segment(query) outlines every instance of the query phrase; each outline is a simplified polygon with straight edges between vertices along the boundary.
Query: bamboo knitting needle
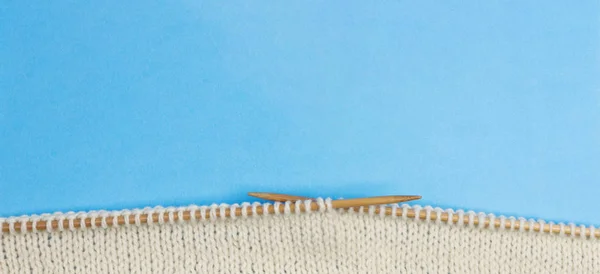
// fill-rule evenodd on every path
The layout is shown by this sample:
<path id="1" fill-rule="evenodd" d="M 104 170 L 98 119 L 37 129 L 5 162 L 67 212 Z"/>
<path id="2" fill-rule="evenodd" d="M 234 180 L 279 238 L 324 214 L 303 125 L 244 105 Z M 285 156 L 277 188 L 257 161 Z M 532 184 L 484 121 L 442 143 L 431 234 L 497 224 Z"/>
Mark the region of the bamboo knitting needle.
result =
<path id="1" fill-rule="evenodd" d="M 396 203 L 420 198 L 420 196 L 382 196 L 378 197 L 363 198 L 343 200 L 335 200 L 330 203 L 333 209 L 345 208 L 385 204 Z M 102 226 L 102 217 L 93 218 L 89 217 L 81 219 L 77 218 L 72 220 L 74 228 L 98 227 Z M 136 223 L 133 218 L 128 218 L 128 223 L 124 216 L 111 216 L 104 219 L 105 223 L 108 227 L 119 225 L 132 224 Z M 60 220 L 52 220 L 50 221 L 40 221 L 35 223 L 35 230 L 47 230 L 49 223 L 51 229 L 58 229 Z M 160 213 L 144 213 L 139 216 L 140 223 L 159 222 Z M 222 216 L 219 209 L 216 213 L 216 217 L 227 217 L 231 217 L 232 214 L 236 216 L 242 216 L 242 209 L 237 207 L 233 213 L 230 208 L 225 208 L 224 212 L 224 216 Z M 192 219 L 191 211 L 187 210 L 181 213 L 183 221 L 188 221 Z M 207 219 L 211 218 L 208 212 L 203 216 L 201 211 L 196 211 L 194 217 L 197 219 Z M 33 220 L 25 223 L 26 230 L 32 231 L 34 226 Z M 10 232 L 10 226 L 6 222 L 2 227 L 2 232 Z M 319 205 L 311 202 L 310 211 L 319 210 Z M 15 231 L 20 232 L 22 227 L 21 222 L 13 226 Z M 276 213 L 272 204 L 267 209 L 268 214 Z M 264 215 L 263 207 L 257 207 L 257 215 Z M 173 214 L 172 221 L 180 221 L 179 214 Z M 69 220 L 62 220 L 62 227 L 69 227 Z M 304 197 L 284 195 L 278 196 L 276 194 L 275 198 L 290 197 L 302 198 Z M 307 211 L 304 204 L 301 204 L 298 209 L 302 212 Z M 296 205 L 291 203 L 290 208 L 292 212 L 296 212 Z M 283 208 L 279 208 L 279 213 L 283 213 Z M 252 211 L 246 213 L 251 217 Z"/>
<path id="2" fill-rule="evenodd" d="M 265 193 L 255 192 L 251 192 L 247 195 L 268 200 L 281 202 L 301 200 L 315 200 L 308 197 L 296 196 L 284 194 Z M 533 231 L 538 232 L 542 231 L 548 233 L 560 234 L 561 230 L 560 226 L 552 226 L 549 224 L 542 225 L 538 223 L 533 224 L 533 226 L 527 222 L 523 224 L 522 229 L 526 231 L 533 229 Z M 591 230 L 587 228 L 582 231 L 582 227 L 575 227 L 573 231 L 568 225 L 562 228 L 565 235 L 572 235 L 579 236 L 583 233 L 588 237 L 600 237 L 600 231 L 595 231 L 592 236 Z M 438 213 L 434 212 L 429 216 L 429 220 L 435 221 L 439 219 L 442 222 L 446 222 L 459 223 L 460 217 L 454 213 L 452 216 L 452 220 L 450 220 L 450 215 L 444 211 L 438 217 Z M 415 210 L 409 209 L 407 212 L 407 218 L 426 220 L 428 219 L 427 213 L 423 211 L 419 212 L 418 217 Z M 501 228 L 502 224 L 499 219 L 495 219 L 492 224 L 490 219 L 486 217 L 482 224 L 486 229 L 492 225 L 496 228 Z M 513 226 L 516 231 L 522 228 L 520 222 L 515 222 L 513 225 L 509 222 L 505 222 L 504 227 L 505 229 L 509 229 Z M 387 215 L 393 215 L 392 208 L 386 208 L 384 213 Z M 481 222 L 478 217 L 477 219 L 473 219 L 473 225 L 479 226 Z M 401 210 L 396 210 L 396 216 L 402 216 Z M 411 200 L 421 199 L 421 196 L 404 196 L 407 197 L 414 197 L 416 198 Z M 464 218 L 463 224 L 469 224 L 468 218 Z M 377 207 L 374 213 L 380 214 L 381 210 Z M 351 209 L 357 210 L 360 208 L 354 207 L 349 207 L 346 209 Z"/>
<path id="3" fill-rule="evenodd" d="M 258 192 L 249 192 L 248 195 L 254 197 L 259 198 L 270 201 L 278 202 L 282 202 L 304 200 L 314 200 L 313 198 L 283 194 L 272 193 Z M 391 202 L 396 203 L 403 202 L 411 200 L 416 200 L 422 198 L 419 196 L 398 196 L 397 202 Z M 385 198 L 379 202 L 374 203 L 366 205 L 390 204 L 392 204 L 387 202 Z M 348 209 L 352 208 L 359 211 L 359 207 L 349 207 Z M 378 197 L 372 197 L 380 199 L 382 196 Z M 394 196 L 383 196 L 386 197 L 396 197 Z M 350 202 L 354 203 L 355 199 Z"/>
<path id="4" fill-rule="evenodd" d="M 343 199 L 332 201 L 332 203 L 335 202 L 338 207 L 336 208 L 345 208 L 365 206 L 387 204 L 391 204 L 404 202 L 421 199 L 421 196 L 411 195 L 392 195 L 390 196 L 379 196 L 366 198 L 350 199 L 345 200 Z M 269 193 L 259 192 L 249 192 L 248 195 L 254 197 L 272 201 L 284 202 L 288 201 L 307 200 L 313 200 L 315 199 L 300 196 L 296 196 L 284 194 Z"/>
<path id="5" fill-rule="evenodd" d="M 443 222 L 459 223 L 459 217 L 454 213 L 451 218 L 445 211 L 440 214 L 432 212 L 429 217 L 425 211 L 418 212 L 413 209 L 408 209 L 405 214 L 407 218 L 426 220 L 436 221 L 438 219 Z M 524 223 L 522 227 L 520 222 L 515 222 L 512 226 L 513 229 L 521 229 L 528 230 L 532 229 L 537 232 L 542 231 L 548 233 L 560 234 L 561 230 L 559 226 L 552 227 L 548 224 L 542 225 L 536 222 L 531 228 L 529 223 Z M 86 218 L 72 220 L 74 228 L 85 228 L 94 226 L 101 227 L 103 222 L 102 218 L 84 217 Z M 583 229 L 579 227 L 572 228 L 565 225 L 562 229 L 565 235 L 571 235 L 580 236 L 583 232 L 584 236 L 600 238 L 600 230 L 596 230 L 592 236 L 591 229 Z M 35 230 L 46 230 L 48 225 L 53 229 L 59 229 L 59 222 L 62 222 L 62 227 L 69 227 L 69 220 L 62 220 L 60 221 L 55 219 L 50 221 L 40 221 L 35 223 Z M 134 218 L 127 218 L 127 223 L 125 216 L 105 217 L 105 224 L 109 227 L 135 223 Z M 139 215 L 139 219 L 140 223 L 157 223 L 169 213 L 165 212 L 161 218 L 161 213 L 144 213 Z M 345 208 L 352 207 L 352 210 L 362 205 L 352 203 L 349 207 L 347 202 L 352 200 L 367 201 L 373 198 L 363 198 L 361 199 L 335 200 L 331 202 L 332 208 Z M 167 217 L 174 222 L 192 220 L 192 213 L 189 209 Z M 236 208 L 232 212 L 232 208 L 225 208 L 222 217 L 220 209 L 215 212 L 215 217 L 219 218 L 223 217 L 242 216 L 242 208 Z M 277 209 L 272 205 L 264 207 L 260 206 L 256 208 L 256 215 L 271 214 L 275 213 Z M 381 214 L 382 209 L 384 215 L 393 215 L 394 210 L 390 207 L 376 207 L 373 214 Z M 194 213 L 193 218 L 198 219 L 211 219 L 209 211 L 204 212 L 197 210 Z M 489 227 L 492 225 L 497 228 L 500 228 L 501 224 L 500 220 L 495 219 L 493 224 L 489 218 L 485 218 L 482 225 L 484 227 Z M 303 212 L 307 211 L 305 203 L 300 204 L 296 210 L 296 204 L 293 203 L 289 205 L 290 211 L 294 212 L 298 211 Z M 34 221 L 25 221 L 25 230 L 33 231 Z M 15 232 L 21 232 L 22 225 L 20 222 L 12 225 Z M 10 232 L 10 226 L 7 222 L 2 224 L 2 232 Z M 310 211 L 319 210 L 319 205 L 311 202 L 310 207 Z M 480 226 L 479 218 L 472 219 L 472 224 L 476 226 Z M 403 216 L 403 210 L 395 210 L 396 216 Z M 505 222 L 504 226 L 507 230 L 511 228 L 511 222 Z M 284 213 L 284 207 L 278 207 L 278 213 Z M 463 224 L 469 224 L 469 218 L 463 218 Z M 255 214 L 251 211 L 246 211 L 248 217 Z"/>

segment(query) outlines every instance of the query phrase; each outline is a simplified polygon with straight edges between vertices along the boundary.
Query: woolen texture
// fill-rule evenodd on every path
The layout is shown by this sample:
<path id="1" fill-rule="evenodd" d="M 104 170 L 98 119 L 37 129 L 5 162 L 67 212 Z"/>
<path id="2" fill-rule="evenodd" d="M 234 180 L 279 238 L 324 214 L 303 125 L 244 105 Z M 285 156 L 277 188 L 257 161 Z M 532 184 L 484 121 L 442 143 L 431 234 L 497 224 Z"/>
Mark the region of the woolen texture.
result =
<path id="1" fill-rule="evenodd" d="M 321 212 L 299 213 L 204 220 L 173 224 L 169 223 L 47 232 L 6 233 L 1 236 L 0 273 L 600 273 L 600 240 L 530 232 L 503 230 L 377 215 L 366 213 L 327 211 Z"/>

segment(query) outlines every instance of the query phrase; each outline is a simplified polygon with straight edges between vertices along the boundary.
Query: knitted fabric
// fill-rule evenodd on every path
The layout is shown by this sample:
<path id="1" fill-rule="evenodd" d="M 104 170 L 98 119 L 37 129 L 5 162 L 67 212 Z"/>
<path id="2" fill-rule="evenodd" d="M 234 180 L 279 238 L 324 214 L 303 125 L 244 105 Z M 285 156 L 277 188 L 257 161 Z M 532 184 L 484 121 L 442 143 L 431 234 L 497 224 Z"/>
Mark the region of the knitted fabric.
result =
<path id="1" fill-rule="evenodd" d="M 4 233 L 0 237 L 0 273 L 600 273 L 600 242 L 594 238 L 584 238 L 525 231 L 518 231 L 409 219 L 401 217 L 375 215 L 371 213 L 343 212 L 329 209 L 310 213 L 288 212 L 284 214 L 230 218 L 219 218 L 177 223 L 166 222 L 115 227 L 29 232 Z"/>

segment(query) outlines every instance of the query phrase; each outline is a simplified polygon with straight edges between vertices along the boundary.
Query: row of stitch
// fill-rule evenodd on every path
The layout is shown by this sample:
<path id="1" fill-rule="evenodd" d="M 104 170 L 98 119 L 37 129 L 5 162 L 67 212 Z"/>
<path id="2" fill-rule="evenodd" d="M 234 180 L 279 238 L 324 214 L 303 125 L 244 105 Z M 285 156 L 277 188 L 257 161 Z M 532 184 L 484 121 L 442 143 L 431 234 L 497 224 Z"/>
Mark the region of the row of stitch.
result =
<path id="1" fill-rule="evenodd" d="M 177 214 L 177 223 L 184 223 L 183 212 L 190 212 L 190 221 L 194 221 L 198 220 L 197 216 L 199 211 L 200 220 L 211 220 L 224 219 L 228 217 L 235 219 L 235 214 L 226 215 L 226 211 L 235 212 L 239 207 L 241 210 L 241 217 L 258 216 L 258 209 L 261 208 L 263 215 L 268 215 L 271 204 L 258 202 L 250 203 L 245 202 L 241 204 L 213 204 L 209 206 L 202 206 L 192 205 L 184 207 L 164 207 L 158 206 L 153 208 L 147 207 L 140 209 L 113 211 L 65 212 L 67 213 L 58 212 L 51 214 L 46 214 L 4 218 L 0 218 L 0 228 L 7 222 L 9 229 L 9 233 L 18 233 L 17 228 L 21 232 L 27 231 L 27 223 L 31 223 L 33 232 L 38 232 L 37 224 L 41 222 L 45 222 L 47 232 L 53 232 L 52 222 L 58 221 L 58 227 L 57 231 L 73 230 L 84 228 L 89 228 L 93 229 L 97 228 L 97 219 L 100 219 L 100 228 L 109 228 L 108 221 L 111 218 L 112 224 L 116 224 L 119 217 L 123 217 L 125 221 L 125 226 L 129 226 L 132 218 L 134 223 L 137 227 L 143 224 L 140 217 L 143 215 L 158 216 L 158 224 L 176 224 L 175 217 Z M 319 198 L 314 201 L 310 200 L 302 201 L 280 203 L 278 202 L 274 204 L 275 208 L 274 214 L 278 215 L 283 214 L 297 214 L 301 213 L 301 204 L 305 212 L 311 212 L 311 203 L 315 202 L 318 206 L 320 213 L 331 208 L 331 199 L 325 199 Z M 152 218 L 147 218 L 146 224 L 152 225 L 154 222 Z M 80 225 L 76 227 L 74 222 L 76 219 L 80 220 Z M 85 224 L 85 219 L 90 219 L 90 225 Z M 64 220 L 67 220 L 68 226 L 64 226 Z M 283 213 L 281 213 L 281 206 L 283 206 Z M 294 211 L 291 206 L 294 202 Z"/>
<path id="2" fill-rule="evenodd" d="M 101 228 L 109 228 L 107 219 L 112 218 L 112 224 L 117 223 L 117 218 L 122 216 L 125 220 L 125 226 L 130 226 L 132 217 L 136 226 L 142 225 L 140 215 L 145 214 L 153 216 L 157 214 L 158 218 L 158 224 L 174 224 L 176 215 L 179 223 L 183 222 L 183 212 L 190 212 L 191 221 L 197 221 L 197 212 L 199 212 L 200 220 L 214 220 L 226 217 L 226 209 L 235 212 L 237 208 L 241 208 L 241 217 L 258 216 L 258 209 L 262 208 L 263 214 L 268 214 L 268 209 L 273 205 L 275 214 L 297 214 L 301 212 L 300 208 L 303 204 L 306 211 L 310 211 L 311 203 L 315 202 L 318 206 L 320 213 L 331 209 L 331 199 L 325 199 L 320 198 L 315 201 L 309 200 L 283 203 L 277 202 L 273 204 L 267 203 L 259 203 L 225 204 L 205 206 L 192 205 L 185 207 L 160 207 L 114 211 L 69 212 L 4 218 L 0 218 L 0 228 L 3 223 L 8 223 L 9 233 L 17 233 L 17 227 L 21 231 L 27 231 L 26 226 L 28 222 L 32 223 L 33 232 L 37 232 L 37 223 L 46 222 L 46 232 L 53 232 L 52 221 L 58 221 L 58 231 L 70 230 L 72 231 L 78 228 L 97 228 L 96 221 L 99 217 Z M 525 232 L 525 223 L 528 223 L 528 232 L 534 232 L 533 228 L 536 223 L 542 227 L 548 223 L 551 231 L 557 225 L 560 230 L 559 235 L 565 236 L 565 227 L 569 227 L 570 231 L 574 231 L 577 226 L 571 223 L 567 224 L 562 223 L 556 224 L 539 220 L 501 216 L 497 217 L 493 214 L 478 213 L 471 211 L 435 208 L 428 206 L 423 207 L 418 205 L 412 206 L 402 203 L 400 217 L 408 219 L 408 211 L 412 210 L 418 220 L 422 210 L 426 212 L 424 221 L 428 222 L 433 221 L 439 224 L 443 213 L 448 215 L 447 224 L 462 224 L 466 223 L 470 227 L 476 227 L 474 220 L 478 220 L 477 228 L 484 229 L 516 230 L 519 223 L 518 231 Z M 377 206 L 358 207 L 358 213 L 367 213 L 374 216 Z M 581 231 L 589 229 L 591 235 L 595 235 L 595 226 L 586 227 L 580 224 Z M 399 205 L 395 204 L 392 206 L 392 216 L 398 216 Z M 385 214 L 385 206 L 381 205 L 378 213 L 382 218 Z M 485 226 L 486 219 L 493 225 L 498 218 L 500 226 L 491 225 Z M 75 218 L 80 220 L 81 226 L 76 228 L 74 222 Z M 154 224 L 153 218 L 147 218 L 146 224 Z M 92 219 L 89 226 L 85 225 L 84 219 Z M 458 221 L 454 223 L 453 218 L 454 214 L 458 216 Z M 580 233 L 580 238 L 588 238 L 584 233 Z M 64 220 L 68 221 L 68 226 L 64 228 Z M 235 214 L 229 214 L 232 219 L 236 218 Z M 295 210 L 290 209 L 293 202 Z M 570 233 L 571 237 L 575 237 L 575 233 Z M 538 233 L 546 233 L 539 229 Z M 355 208 L 348 211 L 355 212 Z"/>
<path id="3" fill-rule="evenodd" d="M 448 219 L 446 223 L 451 225 L 464 224 L 466 219 L 467 226 L 473 228 L 496 230 L 517 230 L 516 224 L 519 223 L 518 229 L 520 232 L 543 233 L 548 233 L 541 230 L 535 232 L 534 227 L 537 224 L 542 227 L 549 223 L 551 232 L 555 226 L 561 227 L 558 235 L 565 236 L 565 228 L 569 227 L 570 231 L 574 231 L 578 227 L 584 232 L 587 228 L 590 232 L 590 238 L 597 239 L 594 235 L 596 231 L 595 226 L 576 225 L 572 223 L 567 224 L 561 223 L 556 224 L 552 222 L 546 222 L 542 220 L 527 219 L 521 217 L 517 218 L 512 216 L 508 217 L 501 215 L 497 217 L 493 214 L 488 214 L 481 212 L 477 213 L 473 211 L 456 210 L 427 206 L 423 207 L 419 205 L 411 206 L 407 204 L 401 204 L 402 210 L 400 216 L 407 220 L 409 210 L 413 210 L 415 216 L 414 220 L 421 220 L 420 215 L 424 209 L 426 218 L 422 221 L 428 222 L 433 221 L 439 224 L 442 222 L 441 217 L 444 212 L 448 215 Z M 392 216 L 398 216 L 398 204 L 391 205 L 392 211 Z M 384 217 L 386 206 L 381 205 L 379 209 L 379 215 Z M 368 213 L 374 216 L 376 206 L 369 206 Z M 454 215 L 458 215 L 458 220 L 456 223 L 452 220 Z M 584 233 L 580 233 L 579 238 L 588 238 Z M 501 226 L 497 227 L 494 224 L 497 218 Z M 571 233 L 569 237 L 576 237 L 575 233 Z M 528 230 L 525 230 L 525 223 L 528 223 Z M 484 225 L 487 219 L 490 225 Z M 361 206 L 359 212 L 364 212 Z M 474 225 L 477 218 L 478 224 Z M 508 221 L 509 227 L 505 227 Z"/>

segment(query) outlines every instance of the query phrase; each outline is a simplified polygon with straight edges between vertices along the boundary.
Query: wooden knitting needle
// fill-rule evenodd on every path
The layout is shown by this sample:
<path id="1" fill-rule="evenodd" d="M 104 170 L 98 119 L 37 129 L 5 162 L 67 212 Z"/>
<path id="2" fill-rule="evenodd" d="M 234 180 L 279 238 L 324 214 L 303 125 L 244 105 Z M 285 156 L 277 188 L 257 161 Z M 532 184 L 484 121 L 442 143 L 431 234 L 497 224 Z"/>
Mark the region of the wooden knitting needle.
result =
<path id="1" fill-rule="evenodd" d="M 247 195 L 267 200 L 281 202 L 303 200 L 314 200 L 313 198 L 283 194 L 256 192 L 249 192 Z M 550 224 L 541 225 L 536 222 L 531 229 L 530 223 L 526 222 L 523 225 L 523 229 L 527 231 L 532 229 L 537 232 L 541 232 L 559 234 L 561 231 L 560 226 L 550 226 Z M 567 235 L 575 234 L 575 236 L 580 236 L 582 232 L 589 237 L 600 237 L 600 231 L 595 231 L 593 235 L 589 229 L 581 230 L 581 227 L 575 227 L 573 232 L 570 226 L 565 226 L 562 231 Z M 459 216 L 454 213 L 451 221 L 448 213 L 442 212 L 439 217 L 435 212 L 430 215 L 430 220 L 434 221 L 438 219 L 443 222 L 459 223 Z M 406 217 L 416 219 L 427 220 L 427 213 L 421 210 L 418 217 L 415 210 L 408 209 Z M 338 203 L 341 208 L 359 210 L 360 206 L 397 203 L 405 201 L 393 202 L 385 202 L 385 199 L 378 203 L 364 204 L 345 207 Z M 375 199 L 391 197 L 414 197 L 414 199 L 408 199 L 404 201 L 416 200 L 421 198 L 421 196 L 384 196 L 378 197 L 347 200 L 352 204 L 357 200 Z M 490 219 L 486 217 L 483 226 L 487 228 L 493 225 L 496 228 L 502 228 L 502 222 L 496 218 L 492 224 Z M 516 230 L 522 229 L 519 221 L 515 221 L 513 228 Z M 479 217 L 473 220 L 473 226 L 480 226 Z M 391 208 L 385 208 L 385 215 L 393 215 Z M 508 220 L 504 225 L 504 229 L 510 229 L 512 224 Z M 396 210 L 396 216 L 402 216 L 401 210 Z M 463 224 L 469 224 L 468 218 L 464 218 Z M 376 208 L 375 213 L 380 215 L 380 209 Z M 336 202 L 343 200 L 336 200 Z"/>
<path id="2" fill-rule="evenodd" d="M 181 220 L 179 213 L 174 213 L 169 218 L 168 213 L 145 213 L 139 215 L 139 221 L 144 224 L 149 222 L 158 223 L 160 219 L 169 219 L 174 222 L 181 221 L 188 221 L 193 219 L 211 219 L 209 211 L 203 212 L 197 209 L 192 216 L 192 211 L 188 210 L 181 211 Z M 444 212 L 440 214 L 432 211 L 428 217 L 425 211 L 418 212 L 413 209 L 407 209 L 405 217 L 415 219 L 428 220 L 454 223 L 459 224 L 459 215 L 453 214 L 451 218 L 448 213 Z M 527 222 L 521 226 L 520 222 L 515 222 L 512 229 L 518 230 L 520 229 L 557 234 L 561 233 L 561 228 L 556 225 L 552 227 L 548 224 L 543 225 L 536 223 L 532 226 Z M 564 226 L 562 232 L 566 235 L 572 235 L 579 236 L 583 234 L 588 237 L 595 237 L 600 238 L 600 230 L 596 230 L 593 235 L 590 229 L 577 227 L 573 229 L 568 226 Z M 72 220 L 74 228 L 87 228 L 93 225 L 97 227 L 102 226 L 102 219 L 88 217 L 83 219 L 79 218 Z M 117 216 L 116 218 L 110 217 L 106 218 L 105 222 L 108 227 L 135 223 L 134 217 L 129 217 L 127 223 L 125 216 Z M 474 218 L 472 224 L 476 226 L 491 227 L 500 228 L 502 224 L 499 219 L 495 219 L 493 222 L 487 217 L 480 226 L 479 218 Z M 223 217 L 218 209 L 214 216 L 218 218 L 236 216 L 242 216 L 244 211 L 240 208 L 236 208 L 233 212 L 231 208 L 225 208 Z M 46 230 L 48 223 L 52 229 L 59 229 L 59 220 L 53 220 L 51 221 L 38 221 L 35 225 L 36 230 Z M 265 207 L 261 206 L 256 208 L 256 215 L 272 214 L 276 213 L 276 209 L 272 204 Z M 348 203 L 341 203 L 338 201 L 343 201 L 360 200 L 364 201 L 373 198 L 362 198 L 364 199 L 335 200 L 331 202 L 332 208 L 347 208 Z M 373 214 L 381 214 L 382 209 L 384 215 L 393 215 L 394 211 L 392 207 L 376 207 Z M 289 206 L 291 212 L 299 211 L 303 212 L 307 211 L 305 203 L 301 203 L 296 210 L 296 204 L 292 203 Z M 32 231 L 34 224 L 31 220 L 25 223 L 25 230 Z M 15 232 L 21 232 L 22 223 L 14 223 L 13 227 Z M 10 227 L 8 223 L 3 223 L 2 228 L 2 232 L 10 232 Z M 314 211 L 319 209 L 319 205 L 315 203 L 310 203 L 310 210 Z M 395 209 L 395 216 L 404 216 L 403 209 Z M 69 227 L 69 220 L 62 220 L 62 225 L 65 229 Z M 511 228 L 510 222 L 505 222 L 504 228 L 509 229 Z M 279 206 L 277 212 L 284 213 L 284 207 Z M 464 218 L 462 221 L 464 225 L 469 224 L 468 218 Z M 253 216 L 252 210 L 247 210 L 246 215 Z M 361 206 L 355 203 L 350 210 L 355 210 L 354 206 Z"/>
<path id="3" fill-rule="evenodd" d="M 356 211 L 360 210 L 360 206 L 371 205 L 387 204 L 398 203 L 412 200 L 416 200 L 421 198 L 421 196 L 380 196 L 377 197 L 358 199 L 361 200 L 370 199 L 365 204 L 361 203 L 356 203 L 357 199 L 352 199 L 348 201 L 353 205 L 349 207 L 344 208 L 348 210 L 352 209 Z M 258 192 L 249 192 L 248 195 L 254 197 L 260 198 L 266 200 L 278 202 L 282 202 L 304 200 L 314 200 L 313 198 L 283 194 L 272 193 Z M 393 198 L 392 202 L 388 201 Z"/>
<path id="4" fill-rule="evenodd" d="M 404 202 L 408 201 L 417 200 L 421 198 L 421 196 L 413 195 L 393 195 L 389 196 L 379 196 L 366 198 L 350 199 L 344 199 L 336 200 L 332 201 L 332 208 L 345 208 L 365 206 L 387 204 L 391 204 Z M 288 201 L 307 200 L 314 200 L 314 199 L 306 197 L 289 195 L 285 194 L 268 193 L 260 192 L 249 192 L 248 195 L 254 197 L 272 201 L 284 202 Z"/>
<path id="5" fill-rule="evenodd" d="M 396 203 L 420 198 L 420 196 L 381 196 L 379 197 L 364 198 L 343 200 L 335 200 L 330 203 L 333 209 L 345 208 L 358 208 L 362 206 Z M 83 218 L 83 222 L 79 218 L 72 220 L 74 227 L 79 228 L 91 227 L 93 225 L 99 228 L 102 224 L 102 217 L 97 217 L 93 221 L 91 217 Z M 115 224 L 115 217 L 106 217 L 105 222 L 108 227 L 112 226 L 130 224 L 135 224 L 134 218 L 129 218 L 129 222 L 126 221 L 124 216 L 117 216 Z M 51 225 L 51 229 L 59 229 L 59 220 L 53 220 L 49 222 L 44 221 L 40 221 L 35 224 L 36 230 L 46 230 L 48 223 Z M 149 220 L 154 223 L 159 222 L 160 213 L 149 214 L 141 214 L 139 219 L 141 223 L 148 223 Z M 305 197 L 284 195 L 278 195 L 270 196 L 265 193 L 261 194 L 257 193 L 252 193 L 264 197 L 271 197 L 288 201 L 292 198 L 285 197 L 292 197 L 304 199 Z M 198 219 L 209 219 L 211 214 L 207 213 L 202 217 L 202 212 L 196 211 L 194 216 Z M 220 209 L 216 213 L 216 217 L 231 217 L 232 212 L 230 208 L 225 208 L 225 216 L 220 216 Z M 192 220 L 190 211 L 182 211 L 183 221 Z M 26 230 L 33 230 L 34 223 L 28 220 L 25 224 Z M 319 205 L 311 202 L 310 211 L 319 210 Z M 236 216 L 242 216 L 242 209 L 237 207 L 233 213 Z M 3 232 L 10 232 L 9 225 L 5 223 L 2 227 Z M 69 228 L 69 220 L 63 220 L 62 227 Z M 21 231 L 21 223 L 14 224 L 15 231 Z M 275 208 L 271 205 L 267 211 L 270 214 L 275 213 Z M 173 214 L 172 221 L 179 221 L 179 214 Z M 308 211 L 302 203 L 298 209 L 302 212 Z M 258 207 L 257 215 L 263 215 L 263 207 Z M 296 204 L 290 204 L 291 211 L 295 212 L 296 208 Z M 280 207 L 280 213 L 284 213 Z M 247 214 L 252 215 L 249 211 Z M 163 215 L 163 219 L 166 217 Z"/>

